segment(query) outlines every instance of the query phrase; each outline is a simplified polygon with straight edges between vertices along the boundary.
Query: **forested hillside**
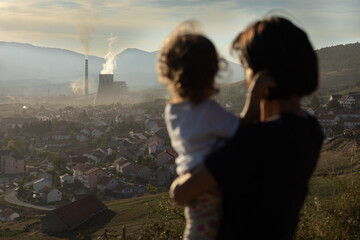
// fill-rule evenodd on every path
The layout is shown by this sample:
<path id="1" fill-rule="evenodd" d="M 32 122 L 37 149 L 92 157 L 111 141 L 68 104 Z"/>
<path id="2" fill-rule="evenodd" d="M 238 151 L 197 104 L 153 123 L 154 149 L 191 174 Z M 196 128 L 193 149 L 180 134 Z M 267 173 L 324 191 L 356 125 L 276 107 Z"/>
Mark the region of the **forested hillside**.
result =
<path id="1" fill-rule="evenodd" d="M 335 93 L 345 94 L 352 91 L 360 91 L 360 43 L 351 43 L 353 44 L 340 45 L 323 48 L 316 51 L 320 67 L 320 83 L 318 93 L 323 96 L 328 96 Z M 231 109 L 235 112 L 240 112 L 244 103 L 246 94 L 244 81 L 238 82 L 221 86 L 221 90 L 218 99 L 224 103 L 230 103 Z"/>
<path id="2" fill-rule="evenodd" d="M 356 42 L 358 43 L 353 43 L 349 44 L 333 46 L 324 48 L 317 50 L 317 54 L 319 59 L 320 66 L 320 70 L 323 74 L 324 72 L 337 71 L 341 71 L 347 69 L 352 69 L 359 68 L 360 64 L 360 43 Z"/>

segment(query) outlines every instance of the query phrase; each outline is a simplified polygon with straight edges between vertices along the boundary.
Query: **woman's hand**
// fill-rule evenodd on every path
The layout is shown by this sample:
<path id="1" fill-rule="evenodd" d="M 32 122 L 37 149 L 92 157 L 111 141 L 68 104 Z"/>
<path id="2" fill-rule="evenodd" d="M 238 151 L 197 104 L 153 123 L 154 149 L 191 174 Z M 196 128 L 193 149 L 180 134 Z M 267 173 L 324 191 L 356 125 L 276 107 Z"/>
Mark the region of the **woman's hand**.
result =
<path id="1" fill-rule="evenodd" d="M 241 125 L 249 123 L 260 120 L 260 100 L 268 97 L 269 93 L 269 89 L 275 87 L 275 83 L 272 77 L 268 73 L 267 71 L 261 71 L 253 76 L 250 82 L 247 93 L 247 97 L 241 116 L 242 120 Z"/>

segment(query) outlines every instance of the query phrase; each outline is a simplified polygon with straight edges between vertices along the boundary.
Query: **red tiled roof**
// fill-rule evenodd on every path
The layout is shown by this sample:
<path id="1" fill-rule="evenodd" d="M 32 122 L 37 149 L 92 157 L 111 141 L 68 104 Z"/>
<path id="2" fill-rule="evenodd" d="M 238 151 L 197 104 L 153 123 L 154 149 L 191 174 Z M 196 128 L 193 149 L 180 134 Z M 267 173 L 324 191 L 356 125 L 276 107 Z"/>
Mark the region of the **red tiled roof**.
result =
<path id="1" fill-rule="evenodd" d="M 123 190 L 126 186 L 122 184 L 117 184 L 112 190 L 112 191 L 116 191 L 121 192 L 121 190 Z"/>
<path id="2" fill-rule="evenodd" d="M 338 116 L 334 114 L 335 115 L 323 115 L 319 117 L 318 116 L 318 120 L 333 120 Z"/>
<path id="3" fill-rule="evenodd" d="M 99 171 L 103 171 L 103 170 L 97 167 L 94 167 L 90 169 L 85 172 L 84 174 L 91 174 L 92 173 L 101 170 Z"/>
<path id="4" fill-rule="evenodd" d="M 78 164 L 72 168 L 75 170 L 78 170 L 82 172 L 84 172 L 92 168 L 91 167 L 91 166 L 85 163 L 83 164 Z"/>
<path id="5" fill-rule="evenodd" d="M 131 171 L 133 172 L 137 172 L 141 171 L 144 167 L 143 165 L 135 165 L 132 169 Z"/>
<path id="6" fill-rule="evenodd" d="M 98 181 L 97 185 L 104 185 L 104 186 L 108 184 L 111 179 L 110 177 L 103 177 Z"/>
<path id="7" fill-rule="evenodd" d="M 80 199 L 76 201 L 56 209 L 50 212 L 57 216 L 61 221 L 69 227 L 69 229 L 73 229 L 91 217 L 100 212 L 107 209 L 107 207 L 93 195 L 88 196 Z"/>

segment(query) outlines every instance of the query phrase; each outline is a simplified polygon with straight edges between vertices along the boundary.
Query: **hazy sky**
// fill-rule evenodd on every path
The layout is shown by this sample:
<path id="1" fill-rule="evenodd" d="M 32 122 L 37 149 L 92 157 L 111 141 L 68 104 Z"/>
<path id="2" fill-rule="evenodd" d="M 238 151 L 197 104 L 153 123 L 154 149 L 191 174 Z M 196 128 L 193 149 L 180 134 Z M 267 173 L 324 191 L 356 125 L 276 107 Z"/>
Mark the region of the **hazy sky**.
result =
<path id="1" fill-rule="evenodd" d="M 228 58 L 228 51 L 229 45 L 235 35 L 250 23 L 262 17 L 267 13 L 273 10 L 283 16 L 287 16 L 309 34 L 315 48 L 360 41 L 360 0 L 287 0 L 248 0 L 228 1 L 206 0 L 106 0 L 60 0 L 0 0 L 0 41 L 29 43 L 34 45 L 67 49 L 82 53 L 89 51 L 89 54 L 104 57 L 107 52 L 107 39 L 112 35 L 118 37 L 118 41 L 113 47 L 119 52 L 129 47 L 141 49 L 147 51 L 155 51 L 159 49 L 166 36 L 181 22 L 188 19 L 196 19 L 201 23 L 202 29 L 214 42 L 221 54 Z"/>

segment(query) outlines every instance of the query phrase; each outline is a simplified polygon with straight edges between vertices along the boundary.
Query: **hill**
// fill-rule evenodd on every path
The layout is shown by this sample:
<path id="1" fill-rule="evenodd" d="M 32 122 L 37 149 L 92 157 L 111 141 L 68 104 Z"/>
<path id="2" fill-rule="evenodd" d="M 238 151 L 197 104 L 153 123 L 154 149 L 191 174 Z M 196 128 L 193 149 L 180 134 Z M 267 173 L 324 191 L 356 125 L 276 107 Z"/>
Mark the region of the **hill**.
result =
<path id="1" fill-rule="evenodd" d="M 320 67 L 319 86 L 318 93 L 324 96 L 328 96 L 331 94 L 347 94 L 345 93 L 360 91 L 360 43 L 355 43 L 351 44 L 341 45 L 323 48 L 316 51 Z M 233 106 L 232 109 L 235 112 L 240 112 L 244 103 L 246 90 L 244 81 L 240 81 L 235 83 L 221 85 L 220 89 L 221 89 L 218 99 L 223 103 L 227 103 L 231 102 Z"/>
<path id="2" fill-rule="evenodd" d="M 0 82 L 1 84 L 0 95 L 48 95 L 48 88 L 50 91 L 50 95 L 60 95 L 58 94 L 72 95 L 71 83 L 77 83 L 78 87 L 83 87 L 84 75 L 84 55 L 79 53 L 62 49 L 39 47 L 24 43 L 4 42 L 0 42 Z M 148 52 L 134 48 L 128 48 L 116 55 L 116 66 L 114 72 L 114 79 L 117 81 L 125 81 L 131 90 L 143 90 L 151 88 L 164 88 L 158 81 L 155 65 L 156 65 L 158 51 L 152 52 Z M 89 84 L 90 92 L 96 92 L 98 85 L 98 75 L 101 71 L 105 60 L 99 57 L 89 55 Z M 238 81 L 243 75 L 242 69 L 235 63 L 229 62 L 229 67 L 232 73 L 228 80 L 229 82 Z"/>
<path id="3" fill-rule="evenodd" d="M 356 91 L 360 89 L 360 43 L 351 43 L 353 44 L 340 45 L 328 47 L 317 50 L 320 68 L 320 86 L 319 93 L 322 95 L 327 95 L 337 93 L 344 94 L 352 91 Z"/>
<path id="4" fill-rule="evenodd" d="M 174 219 L 175 214 L 182 213 L 182 208 L 175 207 L 168 200 L 167 193 L 159 193 L 155 194 L 150 194 L 135 198 L 117 200 L 105 203 L 109 210 L 94 217 L 71 232 L 67 232 L 50 236 L 41 234 L 40 215 L 18 219 L 14 222 L 2 224 L 0 228 L 0 238 L 5 240 L 25 239 L 49 240 L 62 239 L 81 239 L 81 237 L 95 239 L 104 234 L 105 230 L 111 235 L 121 236 L 123 233 L 123 227 L 125 227 L 126 239 L 138 239 L 139 236 L 144 236 L 144 239 L 152 239 L 145 236 L 149 236 L 157 231 L 156 224 L 167 227 L 173 231 L 172 234 L 176 234 L 181 235 L 184 224 L 183 217 L 179 216 Z M 177 209 L 178 213 L 170 213 L 163 207 L 171 207 L 172 210 Z M 167 217 L 167 223 L 165 220 Z"/>

